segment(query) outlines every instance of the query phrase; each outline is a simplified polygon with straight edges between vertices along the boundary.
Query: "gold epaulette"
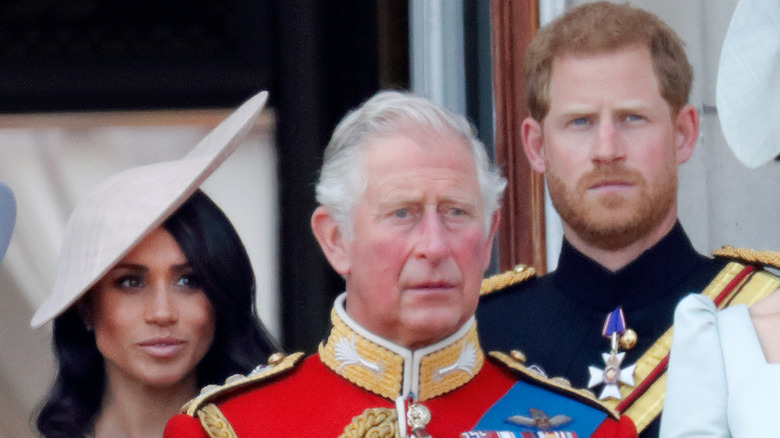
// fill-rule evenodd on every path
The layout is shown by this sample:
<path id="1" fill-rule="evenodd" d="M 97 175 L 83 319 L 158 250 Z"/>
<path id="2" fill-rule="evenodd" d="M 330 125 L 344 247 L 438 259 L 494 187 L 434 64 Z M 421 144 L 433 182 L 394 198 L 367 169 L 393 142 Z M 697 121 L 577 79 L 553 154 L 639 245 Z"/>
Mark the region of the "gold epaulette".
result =
<path id="1" fill-rule="evenodd" d="M 605 413 L 612 418 L 617 420 L 621 416 L 618 412 L 597 399 L 592 392 L 584 388 L 580 389 L 572 387 L 571 383 L 566 378 L 560 377 L 548 377 L 541 373 L 525 365 L 526 359 L 523 353 L 517 350 L 514 350 L 508 354 L 496 351 L 491 351 L 489 355 L 514 371 L 519 373 L 529 380 L 554 392 L 562 394 Z"/>
<path id="2" fill-rule="evenodd" d="M 535 276 L 535 268 L 526 265 L 521 264 L 517 265 L 511 270 L 491 276 L 482 280 L 481 287 L 480 296 L 490 294 L 494 292 L 522 282 L 532 278 Z"/>
<path id="3" fill-rule="evenodd" d="M 298 364 L 305 353 L 299 352 L 285 356 L 280 353 L 276 353 L 270 356 L 267 365 L 260 367 L 246 376 L 239 374 L 228 377 L 223 385 L 209 385 L 203 388 L 198 396 L 189 401 L 181 408 L 181 412 L 193 417 L 198 416 L 198 411 L 218 398 L 230 392 L 236 391 L 242 388 L 247 388 L 285 371 L 292 369 Z"/>
<path id="4" fill-rule="evenodd" d="M 780 270 L 780 252 L 776 251 L 759 251 L 741 248 L 735 248 L 729 245 L 725 245 L 719 249 L 713 251 L 713 256 L 737 261 L 742 263 L 759 264 L 772 267 Z"/>
<path id="5" fill-rule="evenodd" d="M 780 278 L 769 271 L 761 269 L 758 265 L 775 266 L 780 259 L 780 253 L 739 249 L 726 246 L 713 252 L 714 256 L 730 260 L 700 294 L 710 297 L 719 309 L 738 304 L 750 306 L 761 300 L 780 287 Z M 641 433 L 661 412 L 664 400 L 666 381 L 666 369 L 673 336 L 673 329 L 669 328 L 642 355 L 636 362 L 634 376 L 636 387 L 622 386 L 621 390 L 622 400 L 608 399 L 603 402 L 634 421 L 637 431 Z"/>

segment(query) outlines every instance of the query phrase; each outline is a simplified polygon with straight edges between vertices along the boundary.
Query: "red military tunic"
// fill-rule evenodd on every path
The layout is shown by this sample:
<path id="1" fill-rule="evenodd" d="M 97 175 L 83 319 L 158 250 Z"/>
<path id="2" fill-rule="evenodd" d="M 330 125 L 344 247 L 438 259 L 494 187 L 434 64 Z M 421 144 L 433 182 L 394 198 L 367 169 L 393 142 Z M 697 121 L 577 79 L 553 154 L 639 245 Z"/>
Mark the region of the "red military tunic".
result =
<path id="1" fill-rule="evenodd" d="M 471 431 L 485 413 L 522 378 L 532 380 L 531 384 L 556 397 L 573 398 L 586 409 L 599 410 L 607 415 L 592 437 L 636 437 L 634 426 L 628 418 L 621 419 L 595 401 L 580 393 L 521 370 L 522 366 L 505 356 L 500 356 L 507 365 L 486 358 L 480 349 L 473 318 L 451 337 L 421 350 L 410 351 L 377 337 L 359 326 L 343 311 L 343 296 L 337 300 L 332 316 L 334 326 L 328 339 L 320 345 L 319 353 L 302 360 L 292 356 L 254 376 L 229 381 L 224 387 L 205 393 L 185 406 L 184 412 L 172 418 L 166 427 L 164 437 L 207 437 L 203 423 L 221 433 L 230 428 L 239 437 L 292 436 L 339 437 L 347 430 L 363 428 L 372 421 L 384 421 L 403 435 L 411 433 L 411 426 L 403 420 L 410 403 L 407 394 L 412 394 L 416 403 L 428 409 L 431 419 L 423 428 L 433 437 L 457 437 L 463 432 Z M 545 412 L 551 416 L 560 412 Z"/>

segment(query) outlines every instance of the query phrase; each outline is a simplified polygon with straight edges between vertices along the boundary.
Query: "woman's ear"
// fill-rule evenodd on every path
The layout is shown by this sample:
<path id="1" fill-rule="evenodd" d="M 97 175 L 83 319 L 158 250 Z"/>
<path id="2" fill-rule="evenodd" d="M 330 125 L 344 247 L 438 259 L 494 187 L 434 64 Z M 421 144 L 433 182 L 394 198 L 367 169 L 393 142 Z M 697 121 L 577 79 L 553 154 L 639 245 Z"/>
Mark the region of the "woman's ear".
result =
<path id="1" fill-rule="evenodd" d="M 351 261 L 349 255 L 349 243 L 342 232 L 339 226 L 326 207 L 320 206 L 312 213 L 311 223 L 312 231 L 324 254 L 334 270 L 342 276 L 348 275 L 351 267 Z"/>
<path id="2" fill-rule="evenodd" d="M 89 292 L 75 304 L 77 311 L 83 322 L 87 331 L 92 332 L 94 329 L 94 321 L 91 300 L 87 297 L 91 294 Z"/>

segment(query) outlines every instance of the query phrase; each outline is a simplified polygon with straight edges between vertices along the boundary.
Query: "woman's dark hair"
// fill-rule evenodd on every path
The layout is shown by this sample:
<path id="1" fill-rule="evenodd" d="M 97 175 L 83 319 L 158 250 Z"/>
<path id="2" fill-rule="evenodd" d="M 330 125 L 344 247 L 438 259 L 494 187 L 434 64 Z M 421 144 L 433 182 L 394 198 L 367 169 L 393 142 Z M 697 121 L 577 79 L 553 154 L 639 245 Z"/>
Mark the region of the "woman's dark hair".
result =
<path id="1" fill-rule="evenodd" d="M 264 364 L 276 347 L 257 316 L 255 308 L 255 279 L 247 253 L 234 228 L 225 215 L 202 191 L 198 190 L 172 215 L 163 224 L 164 229 L 172 235 L 185 255 L 213 308 L 215 317 L 215 336 L 209 350 L 196 367 L 197 385 L 220 384 L 230 375 L 248 372 L 259 364 Z M 101 405 L 105 381 L 104 360 L 96 346 L 94 333 L 88 330 L 76 304 L 54 320 L 53 349 L 59 364 L 57 376 L 37 416 L 37 428 L 44 437 L 82 437 L 89 433 Z"/>

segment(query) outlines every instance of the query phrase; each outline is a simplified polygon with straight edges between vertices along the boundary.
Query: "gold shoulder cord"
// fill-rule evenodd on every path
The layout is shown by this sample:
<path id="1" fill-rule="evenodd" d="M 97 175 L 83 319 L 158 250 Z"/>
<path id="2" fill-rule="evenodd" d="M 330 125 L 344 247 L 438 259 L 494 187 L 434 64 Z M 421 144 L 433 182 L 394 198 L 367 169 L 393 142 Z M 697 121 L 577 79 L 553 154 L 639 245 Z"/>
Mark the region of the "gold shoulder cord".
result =
<path id="1" fill-rule="evenodd" d="M 486 295 L 491 293 L 532 278 L 535 274 L 535 268 L 521 264 L 514 267 L 512 270 L 497 274 L 484 279 L 481 284 L 480 296 Z"/>
<path id="2" fill-rule="evenodd" d="M 204 429 L 211 438 L 238 438 L 234 430 L 217 406 L 212 403 L 210 403 L 201 407 L 197 414 Z"/>
<path id="3" fill-rule="evenodd" d="M 714 256 L 736 259 L 751 263 L 758 263 L 774 267 L 775 268 L 780 269 L 780 252 L 772 251 L 759 251 L 741 248 L 736 248 L 726 245 L 719 249 L 712 252 Z"/>
<path id="4" fill-rule="evenodd" d="M 351 423 L 345 427 L 344 431 L 338 438 L 399 438 L 399 432 L 396 426 L 397 414 L 395 410 L 383 408 L 366 409 L 361 415 L 354 417 Z M 197 414 L 205 430 L 211 438 L 238 438 L 232 427 L 216 405 L 212 404 L 207 404 L 200 409 Z"/>
<path id="5" fill-rule="evenodd" d="M 273 354 L 269 359 L 269 367 L 258 372 L 246 376 L 239 374 L 228 377 L 223 385 L 210 385 L 205 387 L 201 390 L 201 394 L 189 401 L 182 407 L 181 412 L 193 417 L 195 417 L 199 409 L 225 394 L 240 388 L 245 388 L 255 385 L 281 373 L 293 368 L 298 365 L 300 360 L 304 357 L 304 353 L 299 352 L 285 356 L 278 353 Z"/>
<path id="6" fill-rule="evenodd" d="M 345 427 L 344 431 L 338 438 L 400 438 L 399 431 L 397 427 L 397 413 L 395 409 L 381 408 L 371 408 L 364 411 L 361 415 L 355 416 L 350 424 Z"/>
<path id="7" fill-rule="evenodd" d="M 295 367 L 304 356 L 304 353 L 296 353 L 286 356 L 280 353 L 276 353 L 269 356 L 268 366 L 255 373 L 246 376 L 239 374 L 234 375 L 227 378 L 224 385 L 210 385 L 203 388 L 200 395 L 192 399 L 181 408 L 181 412 L 194 418 L 198 418 L 203 428 L 211 438 L 236 438 L 237 435 L 227 419 L 213 401 L 225 394 L 243 387 L 245 388 L 263 381 Z"/>

